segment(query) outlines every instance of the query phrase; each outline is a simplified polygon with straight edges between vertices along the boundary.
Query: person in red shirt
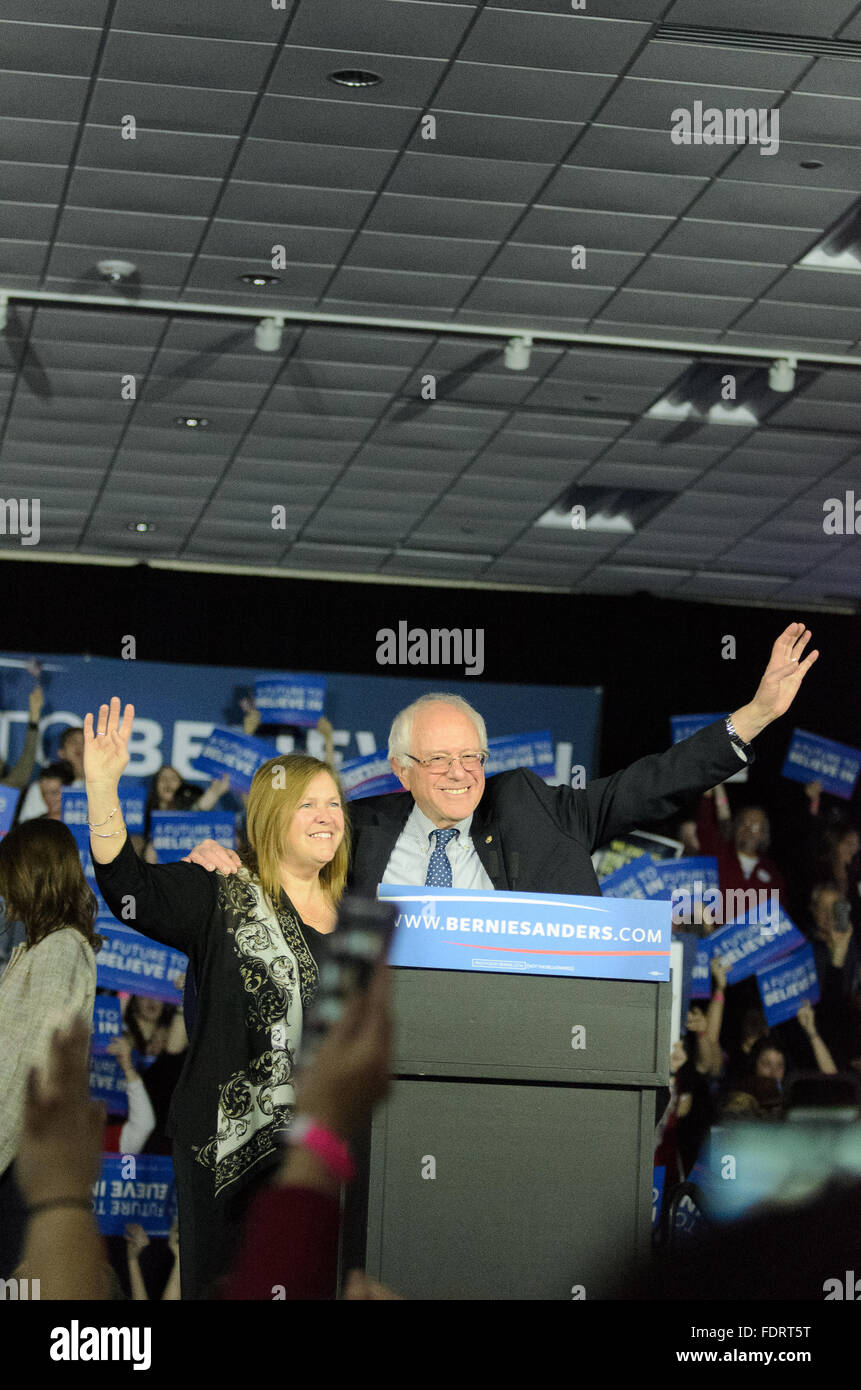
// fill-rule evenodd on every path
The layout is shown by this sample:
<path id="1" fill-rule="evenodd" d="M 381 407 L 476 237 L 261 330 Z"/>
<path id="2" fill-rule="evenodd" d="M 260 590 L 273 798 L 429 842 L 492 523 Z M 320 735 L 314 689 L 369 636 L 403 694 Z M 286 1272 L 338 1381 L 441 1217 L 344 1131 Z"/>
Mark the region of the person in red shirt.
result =
<path id="1" fill-rule="evenodd" d="M 770 828 L 768 816 L 761 806 L 749 806 L 739 810 L 732 818 L 724 787 L 719 785 L 700 799 L 697 817 L 697 836 L 701 854 L 715 856 L 718 862 L 719 886 L 722 894 L 725 924 L 739 917 L 753 905 L 754 900 L 741 898 L 737 894 L 751 890 L 778 894 L 777 899 L 770 897 L 763 901 L 780 903 L 785 909 L 787 886 L 781 871 L 766 852 L 770 842 Z"/>

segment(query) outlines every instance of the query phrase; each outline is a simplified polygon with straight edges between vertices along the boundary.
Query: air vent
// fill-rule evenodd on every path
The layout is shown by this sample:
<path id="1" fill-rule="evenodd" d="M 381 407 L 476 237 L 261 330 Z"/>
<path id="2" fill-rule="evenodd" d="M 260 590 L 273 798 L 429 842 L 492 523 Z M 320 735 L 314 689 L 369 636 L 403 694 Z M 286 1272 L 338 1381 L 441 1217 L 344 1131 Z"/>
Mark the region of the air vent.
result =
<path id="1" fill-rule="evenodd" d="M 812 56 L 825 56 L 861 61 L 861 43 L 845 40 L 820 38 L 815 36 L 787 35 L 764 32 L 731 30 L 683 25 L 664 24 L 657 26 L 650 40 L 710 46 L 802 53 Z"/>

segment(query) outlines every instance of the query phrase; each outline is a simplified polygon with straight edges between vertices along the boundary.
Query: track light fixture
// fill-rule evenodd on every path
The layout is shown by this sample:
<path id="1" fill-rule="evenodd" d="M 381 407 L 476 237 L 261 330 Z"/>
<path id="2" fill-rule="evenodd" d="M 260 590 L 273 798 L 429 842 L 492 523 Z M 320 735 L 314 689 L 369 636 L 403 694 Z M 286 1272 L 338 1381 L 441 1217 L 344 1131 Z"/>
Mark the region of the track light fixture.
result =
<path id="1" fill-rule="evenodd" d="M 261 319 L 255 329 L 255 345 L 258 350 L 264 352 L 276 352 L 281 348 L 284 319 L 280 315 Z"/>
<path id="2" fill-rule="evenodd" d="M 796 376 L 796 359 L 788 357 L 776 358 L 769 370 L 769 386 L 772 391 L 783 393 L 791 392 L 795 388 Z"/>
<path id="3" fill-rule="evenodd" d="M 120 284 L 131 280 L 137 274 L 137 268 L 134 263 L 120 259 L 105 259 L 97 262 L 96 269 L 101 279 L 113 284 Z"/>
<path id="4" fill-rule="evenodd" d="M 510 339 L 504 351 L 504 360 L 506 368 L 510 370 L 525 370 L 529 367 L 531 355 L 532 339 L 531 335 L 523 335 Z"/>

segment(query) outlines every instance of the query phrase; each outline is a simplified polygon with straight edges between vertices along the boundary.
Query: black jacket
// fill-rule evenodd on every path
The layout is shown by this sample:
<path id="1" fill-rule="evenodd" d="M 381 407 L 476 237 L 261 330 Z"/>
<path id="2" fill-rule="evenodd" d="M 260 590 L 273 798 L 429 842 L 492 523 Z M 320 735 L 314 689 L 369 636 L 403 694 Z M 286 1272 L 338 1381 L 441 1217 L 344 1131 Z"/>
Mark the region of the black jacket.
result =
<path id="1" fill-rule="evenodd" d="M 550 787 L 528 768 L 499 773 L 488 780 L 471 825 L 471 838 L 479 857 L 496 889 L 565 893 L 571 895 L 601 895 L 590 855 L 599 847 L 630 830 L 678 813 L 689 800 L 738 771 L 741 761 L 730 740 L 723 720 L 718 720 L 660 754 L 647 755 L 614 775 L 593 781 L 586 788 Z M 401 792 L 355 800 L 349 805 L 353 840 L 351 889 L 374 896 L 398 837 L 403 830 L 414 803 L 411 793 Z"/>

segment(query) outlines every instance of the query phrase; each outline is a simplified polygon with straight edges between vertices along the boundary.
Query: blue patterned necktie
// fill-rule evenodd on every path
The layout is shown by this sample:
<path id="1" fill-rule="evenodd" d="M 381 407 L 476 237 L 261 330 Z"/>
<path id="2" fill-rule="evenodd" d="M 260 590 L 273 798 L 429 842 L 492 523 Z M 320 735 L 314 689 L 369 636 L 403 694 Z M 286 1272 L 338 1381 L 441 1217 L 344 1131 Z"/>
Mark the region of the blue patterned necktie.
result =
<path id="1" fill-rule="evenodd" d="M 446 853 L 446 845 L 453 838 L 459 835 L 459 830 L 452 828 L 435 830 L 436 845 L 430 857 L 424 886 L 452 887 L 452 874 L 451 865 Z"/>

